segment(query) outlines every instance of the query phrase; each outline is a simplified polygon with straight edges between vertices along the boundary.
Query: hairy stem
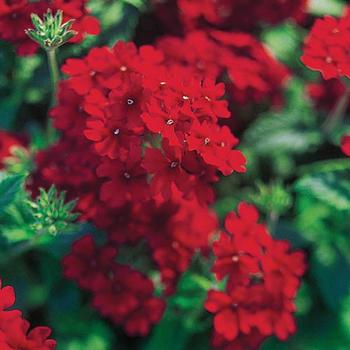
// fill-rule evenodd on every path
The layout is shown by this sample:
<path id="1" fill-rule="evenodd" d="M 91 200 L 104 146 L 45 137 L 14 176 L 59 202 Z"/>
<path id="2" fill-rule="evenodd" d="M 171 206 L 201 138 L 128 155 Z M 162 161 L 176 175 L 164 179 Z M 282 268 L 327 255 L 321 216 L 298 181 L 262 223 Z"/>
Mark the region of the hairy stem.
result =
<path id="1" fill-rule="evenodd" d="M 50 75 L 52 87 L 52 98 L 51 103 L 52 107 L 55 103 L 57 90 L 58 83 L 60 79 L 60 75 L 57 60 L 56 54 L 56 50 L 54 49 L 53 49 L 45 51 L 47 52 Z"/>

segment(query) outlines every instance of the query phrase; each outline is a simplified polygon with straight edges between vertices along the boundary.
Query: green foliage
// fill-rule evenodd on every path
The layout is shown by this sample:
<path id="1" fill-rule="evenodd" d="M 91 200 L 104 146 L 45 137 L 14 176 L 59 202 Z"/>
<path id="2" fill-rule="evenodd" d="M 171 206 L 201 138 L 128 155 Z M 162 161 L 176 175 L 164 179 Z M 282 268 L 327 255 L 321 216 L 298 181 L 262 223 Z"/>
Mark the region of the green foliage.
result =
<path id="1" fill-rule="evenodd" d="M 40 189 L 40 194 L 35 201 L 28 201 L 28 203 L 31 208 L 33 216 L 35 220 L 33 227 L 36 231 L 45 231 L 52 235 L 62 232 L 78 217 L 78 214 L 72 212 L 76 202 L 72 201 L 65 203 L 65 193 L 63 192 L 58 193 L 57 189 L 52 185 L 49 190 Z"/>
<path id="2" fill-rule="evenodd" d="M 329 171 L 307 175 L 296 182 L 296 190 L 307 196 L 312 196 L 319 201 L 324 202 L 335 209 L 342 210 L 350 212 L 350 169 L 345 171 Z"/>
<path id="3" fill-rule="evenodd" d="M 262 212 L 267 213 L 273 213 L 279 216 L 283 214 L 291 207 L 292 203 L 292 196 L 288 191 L 282 184 L 277 182 L 266 185 L 261 182 L 257 182 L 257 192 L 250 195 L 250 197 L 253 202 Z"/>
<path id="4" fill-rule="evenodd" d="M 248 128 L 243 137 L 242 147 L 244 151 L 248 147 L 253 153 L 252 163 L 256 162 L 260 158 L 265 162 L 269 161 L 276 174 L 282 177 L 291 176 L 295 168 L 294 163 L 298 156 L 313 152 L 325 141 L 321 131 L 314 111 L 311 106 L 310 102 L 305 98 L 304 85 L 302 81 L 298 79 L 293 79 L 288 85 L 286 93 L 286 105 L 283 111 L 270 111 L 259 116 Z M 248 165 L 250 164 L 248 158 Z"/>
<path id="5" fill-rule="evenodd" d="M 263 31 L 262 35 L 262 39 L 266 44 L 273 52 L 278 59 L 284 63 L 291 66 L 295 66 L 302 67 L 300 60 L 302 43 L 302 36 L 303 30 L 295 24 L 291 22 L 287 22 L 275 27 L 268 27 Z"/>
<path id="6" fill-rule="evenodd" d="M 24 32 L 33 40 L 37 42 L 43 49 L 48 50 L 53 50 L 61 46 L 67 42 L 77 34 L 75 31 L 71 30 L 72 25 L 74 20 L 62 23 L 63 19 L 63 12 L 59 9 L 54 16 L 50 9 L 43 15 L 43 20 L 36 14 L 32 14 L 31 17 L 34 29 L 28 29 Z"/>
<path id="7" fill-rule="evenodd" d="M 343 0 L 310 0 L 308 8 L 309 8 L 309 13 L 316 16 L 329 15 L 336 16 L 340 16 L 343 12 L 344 8 L 346 4 Z"/>
<path id="8" fill-rule="evenodd" d="M 1 192 L 0 201 L 0 211 L 2 211 L 12 203 L 15 201 L 16 197 L 23 188 L 24 177 L 20 175 L 16 175 L 8 176 L 1 174 L 2 175 L 0 181 L 0 194 Z"/>

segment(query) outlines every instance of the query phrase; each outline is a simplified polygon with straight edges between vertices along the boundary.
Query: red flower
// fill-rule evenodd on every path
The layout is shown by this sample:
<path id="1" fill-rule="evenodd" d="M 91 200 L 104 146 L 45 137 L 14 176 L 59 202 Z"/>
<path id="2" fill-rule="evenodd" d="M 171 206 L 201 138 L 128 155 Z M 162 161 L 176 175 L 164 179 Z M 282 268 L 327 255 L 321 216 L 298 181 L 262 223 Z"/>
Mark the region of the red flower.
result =
<path id="1" fill-rule="evenodd" d="M 123 117 L 127 124 L 130 129 L 135 129 L 139 128 L 143 129 L 143 125 L 142 121 L 140 117 L 142 112 L 147 95 L 143 88 L 141 76 L 138 74 L 131 73 L 124 81 L 121 87 L 117 89 L 112 90 L 109 96 L 109 105 L 107 113 L 112 116 L 116 116 Z"/>
<path id="2" fill-rule="evenodd" d="M 140 273 L 127 266 L 119 265 L 115 265 L 111 271 L 111 278 L 105 288 L 99 290 L 94 294 L 93 304 L 104 316 L 112 319 L 117 324 L 122 324 L 128 335 L 133 336 L 139 335 L 144 336 L 149 333 L 151 325 L 157 323 L 162 316 L 165 306 L 164 301 L 153 296 L 154 289 L 151 281 Z"/>
<path id="3" fill-rule="evenodd" d="M 327 16 L 322 19 L 317 19 L 309 35 L 306 39 L 304 53 L 300 60 L 309 68 L 321 72 L 325 80 L 326 79 L 335 78 L 343 76 L 350 77 L 350 64 L 348 58 L 348 52 L 350 45 L 349 38 L 350 30 L 349 11 L 339 20 L 332 17 Z"/>
<path id="4" fill-rule="evenodd" d="M 239 142 L 231 133 L 227 127 L 214 126 L 204 121 L 202 124 L 194 124 L 192 131 L 186 138 L 188 145 L 190 151 L 197 151 L 206 163 L 217 168 L 225 175 L 229 175 L 234 171 L 241 172 L 245 172 L 245 158 L 241 152 L 236 150 L 231 149 Z"/>
<path id="5" fill-rule="evenodd" d="M 0 345 L 1 349 L 8 350 L 22 349 L 25 350 L 51 350 L 55 349 L 56 345 L 56 341 L 51 339 L 46 339 L 51 335 L 51 330 L 47 327 L 37 327 L 29 331 L 30 326 L 29 322 L 20 318 L 9 320 L 6 324 L 0 331 Z"/>
<path id="6" fill-rule="evenodd" d="M 110 179 L 101 185 L 100 196 L 101 200 L 108 202 L 108 205 L 115 207 L 120 207 L 129 201 L 138 201 L 147 199 L 149 194 L 146 178 L 146 172 L 141 166 L 141 157 L 138 150 L 132 150 L 129 154 L 127 159 L 123 162 L 118 160 L 105 160 L 97 169 L 97 175 L 101 177 Z"/>
<path id="7" fill-rule="evenodd" d="M 118 116 L 114 117 L 100 118 L 88 118 L 86 124 L 86 129 L 83 131 L 86 138 L 95 143 L 95 151 L 101 156 L 107 156 L 111 159 L 117 159 L 119 158 L 123 160 L 126 158 L 129 151 L 132 147 L 140 147 L 140 138 L 132 129 L 128 128 L 125 117 Z"/>
<path id="8" fill-rule="evenodd" d="M 226 340 L 231 341 L 235 340 L 241 332 L 245 334 L 249 334 L 251 326 L 250 321 L 251 316 L 248 311 L 241 307 L 240 306 L 240 302 L 246 299 L 245 293 L 248 291 L 244 288 L 237 288 L 230 296 L 222 292 L 211 290 L 208 293 L 208 297 L 205 303 L 206 310 L 212 313 L 215 313 L 214 322 L 214 327 L 216 332 L 224 337 Z"/>
<path id="9" fill-rule="evenodd" d="M 289 243 L 282 241 L 274 240 L 268 233 L 264 225 L 258 223 L 259 215 L 255 207 L 242 202 L 238 208 L 239 216 L 232 212 L 227 216 L 225 225 L 230 234 L 221 233 L 220 239 L 213 244 L 213 248 L 216 258 L 213 270 L 219 280 L 227 278 L 225 292 L 217 291 L 209 291 L 205 306 L 208 311 L 214 314 L 215 343 L 217 347 L 224 349 L 240 349 L 243 345 L 248 343 L 249 336 L 256 340 L 252 342 L 253 348 L 257 348 L 264 338 L 273 334 L 282 340 L 286 340 L 296 329 L 293 313 L 295 312 L 294 299 L 300 284 L 300 279 L 306 269 L 303 252 L 292 252 Z"/>
<path id="10" fill-rule="evenodd" d="M 108 86 L 111 82 L 111 78 L 115 76 L 117 71 L 118 73 L 117 62 L 111 51 L 105 47 L 100 48 L 93 48 L 86 57 L 85 59 L 67 59 L 65 63 L 62 67 L 62 72 L 70 76 L 70 78 L 67 83 L 74 91 L 80 95 L 87 95 L 92 88 L 101 86 L 102 87 Z M 120 84 L 120 80 L 118 76 L 115 83 L 116 87 Z"/>
<path id="11" fill-rule="evenodd" d="M 183 40 L 176 37 L 166 37 L 159 40 L 158 47 L 165 53 L 165 63 L 169 66 L 183 67 L 191 71 L 191 75 L 207 79 L 220 79 L 228 73 L 230 81 L 226 81 L 226 89 L 239 104 L 245 104 L 252 101 L 257 103 L 269 98 L 274 105 L 279 105 L 283 102 L 282 89 L 289 76 L 288 70 L 273 57 L 260 42 L 248 33 L 215 31 L 196 31 L 188 33 Z M 209 97 L 213 100 L 207 93 L 203 95 Z M 217 52 L 221 53 L 218 57 Z M 239 69 L 232 68 L 239 67 Z"/>
<path id="12" fill-rule="evenodd" d="M 2 288 L 0 279 L 0 346 L 1 350 L 15 350 L 19 349 L 28 350 L 54 350 L 56 346 L 56 341 L 47 338 L 51 335 L 51 330 L 47 327 L 36 327 L 29 331 L 30 326 L 29 322 L 22 318 L 20 310 L 6 310 L 11 307 L 12 307 L 15 301 L 15 296 L 13 288 L 8 286 Z"/>
<path id="13" fill-rule="evenodd" d="M 344 135 L 341 141 L 341 149 L 344 154 L 350 157 L 350 135 Z"/>
<path id="14" fill-rule="evenodd" d="M 180 146 L 181 142 L 178 137 L 176 132 L 177 124 L 180 118 L 178 108 L 170 109 L 163 111 L 157 103 L 154 102 L 148 105 L 148 111 L 140 116 L 148 129 L 152 132 L 161 134 L 162 137 L 168 141 L 171 146 Z"/>
<path id="15" fill-rule="evenodd" d="M 254 275 L 260 271 L 259 265 L 260 247 L 258 243 L 253 238 L 237 237 L 230 237 L 224 233 L 222 233 L 219 240 L 213 243 L 213 249 L 216 259 L 213 270 L 218 280 L 221 280 L 225 277 L 229 276 L 228 284 L 230 289 L 235 285 L 243 284 L 246 285 L 250 283 L 250 275 Z"/>
<path id="16" fill-rule="evenodd" d="M 172 186 L 175 185 L 177 189 L 183 192 L 189 190 L 190 182 L 190 175 L 183 170 L 181 165 L 182 157 L 182 152 L 180 148 L 176 147 L 170 147 L 167 142 L 163 142 L 162 146 L 164 153 L 157 149 L 147 147 L 142 165 L 147 171 L 149 173 L 154 175 L 151 182 L 151 187 L 154 194 L 162 194 L 164 200 L 170 199 L 172 192 Z"/>
<path id="17" fill-rule="evenodd" d="M 78 240 L 73 244 L 71 253 L 63 258 L 64 275 L 68 278 L 77 281 L 80 287 L 92 291 L 97 290 L 108 278 L 108 273 L 114 262 L 117 252 L 115 248 L 109 246 L 105 246 L 100 248 L 97 247 L 92 236 L 91 235 L 87 235 Z"/>
<path id="18" fill-rule="evenodd" d="M 212 25 L 227 28 L 232 28 L 244 30 L 253 30 L 262 23 L 266 23 L 275 24 L 282 21 L 287 18 L 294 18 L 298 19 L 302 17 L 307 5 L 307 0 L 288 0 L 284 1 L 272 0 L 260 0 L 258 3 L 251 0 L 218 0 L 214 2 L 211 0 L 176 0 L 184 22 L 190 28 L 201 26 L 205 26 Z M 244 16 L 247 12 L 250 16 Z"/>

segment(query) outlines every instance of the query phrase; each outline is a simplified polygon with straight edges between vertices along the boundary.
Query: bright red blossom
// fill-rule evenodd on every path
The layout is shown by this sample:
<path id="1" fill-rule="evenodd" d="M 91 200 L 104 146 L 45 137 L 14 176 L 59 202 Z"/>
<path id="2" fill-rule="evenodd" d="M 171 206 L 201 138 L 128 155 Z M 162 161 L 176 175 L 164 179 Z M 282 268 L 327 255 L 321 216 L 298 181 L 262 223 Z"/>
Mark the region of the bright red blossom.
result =
<path id="1" fill-rule="evenodd" d="M 350 32 L 350 12 L 348 9 L 342 18 L 338 19 L 328 16 L 327 16 L 322 19 L 317 19 L 310 33 L 306 39 L 304 53 L 300 60 L 309 68 L 321 72 L 324 79 L 337 78 L 343 76 L 350 77 L 350 66 L 348 58 L 348 53 L 350 46 L 349 36 Z"/>
<path id="2" fill-rule="evenodd" d="M 268 336 L 273 334 L 283 341 L 296 330 L 293 314 L 295 310 L 294 299 L 300 284 L 300 279 L 305 271 L 304 256 L 302 252 L 291 252 L 289 242 L 274 240 L 268 233 L 264 225 L 258 223 L 258 213 L 253 206 L 241 203 L 238 208 L 238 215 L 232 212 L 227 216 L 225 224 L 228 233 L 221 233 L 219 240 L 215 242 L 213 247 L 216 258 L 213 270 L 219 280 L 228 277 L 225 291 L 210 290 L 205 306 L 208 311 L 214 314 L 214 328 L 217 335 L 213 342 L 224 349 L 231 349 L 240 348 L 240 343 L 246 341 L 250 335 L 257 341 L 252 348 L 257 349 L 260 343 Z"/>
<path id="3" fill-rule="evenodd" d="M 56 341 L 48 338 L 50 336 L 51 332 L 50 328 L 46 327 L 37 327 L 29 330 L 30 326 L 29 322 L 22 318 L 21 312 L 17 310 L 6 310 L 11 307 L 12 307 L 15 301 L 15 296 L 13 288 L 9 286 L 3 287 L 1 285 L 1 279 L 0 281 L 0 348 L 3 350 L 53 350 L 56 346 Z"/>

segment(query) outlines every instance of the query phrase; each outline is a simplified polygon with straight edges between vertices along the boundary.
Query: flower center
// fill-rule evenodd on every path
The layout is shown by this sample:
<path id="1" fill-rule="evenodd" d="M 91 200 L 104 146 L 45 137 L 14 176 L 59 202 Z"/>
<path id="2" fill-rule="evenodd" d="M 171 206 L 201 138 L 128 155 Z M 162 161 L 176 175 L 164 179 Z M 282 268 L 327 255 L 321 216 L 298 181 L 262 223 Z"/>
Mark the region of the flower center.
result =
<path id="1" fill-rule="evenodd" d="M 170 119 L 168 119 L 166 123 L 168 125 L 173 125 L 174 124 L 174 120 Z"/>
<path id="2" fill-rule="evenodd" d="M 118 128 L 114 130 L 113 134 L 117 136 L 118 135 L 120 134 L 120 129 Z"/>
<path id="3" fill-rule="evenodd" d="M 126 179 L 130 179 L 131 177 L 131 176 L 128 172 L 124 172 L 124 176 Z"/>
<path id="4" fill-rule="evenodd" d="M 333 60 L 331 60 L 333 59 L 329 56 L 326 57 L 326 62 L 328 63 L 332 63 Z"/>
<path id="5" fill-rule="evenodd" d="M 204 139 L 204 144 L 207 145 L 210 143 L 210 139 L 208 137 Z"/>
<path id="6" fill-rule="evenodd" d="M 130 98 L 127 99 L 127 104 L 129 105 L 133 105 L 134 104 L 134 100 Z"/>
<path id="7" fill-rule="evenodd" d="M 178 166 L 178 162 L 176 161 L 172 161 L 170 165 L 171 168 L 176 168 Z"/>
<path id="8" fill-rule="evenodd" d="M 127 71 L 127 67 L 124 65 L 123 64 L 120 68 L 120 71 L 124 72 Z"/>
<path id="9" fill-rule="evenodd" d="M 235 254 L 232 258 L 232 261 L 236 263 L 239 261 L 239 257 L 236 255 Z"/>
<path id="10" fill-rule="evenodd" d="M 189 100 L 189 97 L 185 95 L 181 98 L 183 98 L 183 100 Z"/>

